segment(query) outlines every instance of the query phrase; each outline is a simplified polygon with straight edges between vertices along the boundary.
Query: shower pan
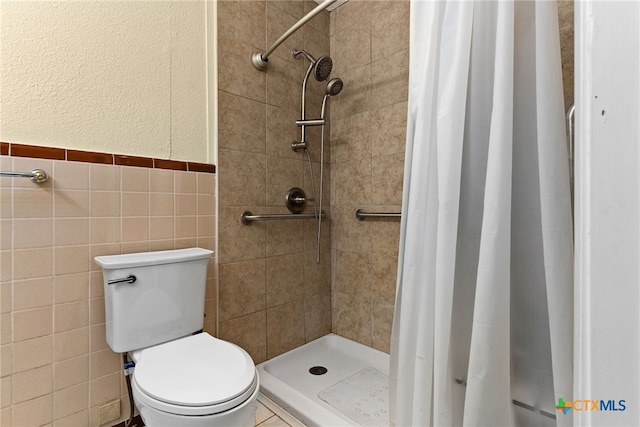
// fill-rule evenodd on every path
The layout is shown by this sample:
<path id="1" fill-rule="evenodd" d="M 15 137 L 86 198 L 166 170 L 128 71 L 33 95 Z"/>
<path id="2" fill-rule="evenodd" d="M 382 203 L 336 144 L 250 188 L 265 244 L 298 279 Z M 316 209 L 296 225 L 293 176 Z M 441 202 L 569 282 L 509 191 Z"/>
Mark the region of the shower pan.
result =
<path id="1" fill-rule="evenodd" d="M 383 352 L 334 334 L 330 334 L 262 363 L 257 366 L 261 381 L 261 392 L 263 396 L 274 402 L 306 425 L 315 426 L 388 426 L 388 379 L 389 355 Z M 258 398 L 268 406 L 269 402 L 262 397 Z"/>

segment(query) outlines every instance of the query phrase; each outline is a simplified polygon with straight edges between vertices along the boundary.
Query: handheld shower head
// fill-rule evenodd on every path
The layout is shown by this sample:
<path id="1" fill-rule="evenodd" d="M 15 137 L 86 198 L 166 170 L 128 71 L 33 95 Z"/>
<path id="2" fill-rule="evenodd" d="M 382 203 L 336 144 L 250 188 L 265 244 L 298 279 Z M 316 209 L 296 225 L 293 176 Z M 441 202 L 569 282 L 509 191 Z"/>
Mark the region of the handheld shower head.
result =
<path id="1" fill-rule="evenodd" d="M 329 97 L 338 95 L 342 90 L 344 86 L 342 79 L 338 78 L 334 78 L 329 81 L 327 85 L 325 94 L 323 98 L 321 110 L 321 118 L 324 119 L 325 117 L 326 104 Z"/>
<path id="2" fill-rule="evenodd" d="M 343 88 L 344 84 L 341 78 L 332 78 L 328 83 L 326 89 L 326 95 L 324 96 L 334 96 L 339 94 Z"/>

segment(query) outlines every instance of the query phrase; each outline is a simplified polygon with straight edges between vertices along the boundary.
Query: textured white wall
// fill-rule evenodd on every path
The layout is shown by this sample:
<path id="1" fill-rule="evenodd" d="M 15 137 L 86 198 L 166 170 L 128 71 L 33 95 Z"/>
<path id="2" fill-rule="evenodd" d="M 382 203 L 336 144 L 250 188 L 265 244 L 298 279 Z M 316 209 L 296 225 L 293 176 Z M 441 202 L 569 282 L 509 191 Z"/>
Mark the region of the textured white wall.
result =
<path id="1" fill-rule="evenodd" d="M 82 2 L 57 1 L 49 2 L 1 1 L 0 7 L 0 141 L 181 160 L 208 162 L 207 121 L 206 13 L 204 1 L 184 2 L 129 1 L 125 2 L 100 1 Z"/>

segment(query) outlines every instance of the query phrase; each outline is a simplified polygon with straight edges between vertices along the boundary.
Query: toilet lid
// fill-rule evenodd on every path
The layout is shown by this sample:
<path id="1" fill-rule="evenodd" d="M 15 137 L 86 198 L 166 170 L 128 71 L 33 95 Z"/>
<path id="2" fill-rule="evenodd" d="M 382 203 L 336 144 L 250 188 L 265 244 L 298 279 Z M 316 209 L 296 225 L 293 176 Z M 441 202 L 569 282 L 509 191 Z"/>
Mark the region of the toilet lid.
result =
<path id="1" fill-rule="evenodd" d="M 135 379 L 141 389 L 147 394 L 161 401 L 183 406 L 207 406 L 219 404 L 239 396 L 253 384 L 255 373 L 255 366 L 250 356 L 242 349 L 233 344 L 215 338 L 206 333 L 198 334 L 142 350 L 136 356 Z"/>

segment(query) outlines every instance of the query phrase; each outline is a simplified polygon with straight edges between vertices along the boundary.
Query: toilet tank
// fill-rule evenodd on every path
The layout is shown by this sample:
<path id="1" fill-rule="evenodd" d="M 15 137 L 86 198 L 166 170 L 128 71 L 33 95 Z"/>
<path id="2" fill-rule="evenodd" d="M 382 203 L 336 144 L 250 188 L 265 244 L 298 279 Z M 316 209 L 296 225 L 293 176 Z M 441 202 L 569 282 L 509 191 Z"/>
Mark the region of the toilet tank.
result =
<path id="1" fill-rule="evenodd" d="M 103 271 L 107 344 L 116 352 L 126 352 L 151 346 L 185 336 L 202 329 L 204 321 L 204 311 L 207 265 L 213 251 L 197 248 L 103 256 L 93 258 Z M 129 284 L 126 280 L 130 276 L 135 276 L 135 281 Z"/>

